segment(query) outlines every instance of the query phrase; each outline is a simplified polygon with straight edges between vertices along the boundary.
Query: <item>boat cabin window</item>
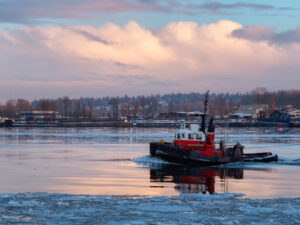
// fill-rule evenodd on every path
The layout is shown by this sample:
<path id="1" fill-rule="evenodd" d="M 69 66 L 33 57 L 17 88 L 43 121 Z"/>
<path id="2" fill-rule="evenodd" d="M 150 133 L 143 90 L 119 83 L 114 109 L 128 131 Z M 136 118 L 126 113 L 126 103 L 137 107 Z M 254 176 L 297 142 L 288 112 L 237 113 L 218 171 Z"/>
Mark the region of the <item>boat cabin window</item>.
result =
<path id="1" fill-rule="evenodd" d="M 181 136 L 182 136 L 182 140 L 183 139 L 185 138 L 185 134 L 183 132 Z"/>
<path id="2" fill-rule="evenodd" d="M 202 139 L 202 135 L 200 133 L 196 133 L 196 139 L 202 140 L 200 139 Z"/>
<path id="3" fill-rule="evenodd" d="M 178 138 L 174 137 L 179 140 L 180 138 L 180 133 L 177 133 L 177 137 Z"/>
<path id="4" fill-rule="evenodd" d="M 194 134 L 189 133 L 191 134 L 188 135 L 189 139 L 193 140 L 194 138 Z"/>

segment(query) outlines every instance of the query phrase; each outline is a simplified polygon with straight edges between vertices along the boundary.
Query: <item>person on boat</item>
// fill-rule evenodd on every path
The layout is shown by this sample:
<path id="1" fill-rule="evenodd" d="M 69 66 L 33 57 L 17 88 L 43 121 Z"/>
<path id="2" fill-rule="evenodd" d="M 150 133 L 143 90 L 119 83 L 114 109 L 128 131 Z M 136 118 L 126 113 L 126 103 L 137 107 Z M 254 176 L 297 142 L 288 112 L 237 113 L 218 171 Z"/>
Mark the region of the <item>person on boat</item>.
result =
<path id="1" fill-rule="evenodd" d="M 208 145 L 213 145 L 214 143 L 214 135 L 215 127 L 213 122 L 213 118 L 211 118 L 209 124 L 208 129 L 206 135 L 206 141 Z"/>
<path id="2" fill-rule="evenodd" d="M 216 125 L 215 127 L 215 124 L 213 122 L 214 118 L 211 118 L 209 123 L 208 130 L 209 133 L 214 133 Z"/>
<path id="3" fill-rule="evenodd" d="M 219 145 L 220 150 L 223 150 L 224 149 L 224 145 L 223 140 L 220 140 Z"/>

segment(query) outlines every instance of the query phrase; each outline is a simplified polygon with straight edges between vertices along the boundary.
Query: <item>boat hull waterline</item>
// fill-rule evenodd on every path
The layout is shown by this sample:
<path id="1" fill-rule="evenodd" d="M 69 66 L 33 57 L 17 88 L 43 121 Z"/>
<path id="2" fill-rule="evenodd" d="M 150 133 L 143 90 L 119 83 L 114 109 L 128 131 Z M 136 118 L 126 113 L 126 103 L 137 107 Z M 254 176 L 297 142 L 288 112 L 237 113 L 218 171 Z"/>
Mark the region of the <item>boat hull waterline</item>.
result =
<path id="1" fill-rule="evenodd" d="M 150 145 L 150 154 L 155 157 L 158 157 L 164 160 L 175 163 L 197 165 L 217 165 L 230 163 L 237 162 L 275 162 L 279 159 L 277 155 L 269 152 L 240 154 L 235 154 L 236 150 L 237 149 L 231 148 L 226 149 L 227 154 L 222 157 L 217 155 L 213 156 L 202 155 L 198 150 L 192 149 L 183 149 L 177 146 L 175 146 L 169 143 L 165 143 L 152 142 Z M 243 152 L 241 148 L 239 152 Z"/>

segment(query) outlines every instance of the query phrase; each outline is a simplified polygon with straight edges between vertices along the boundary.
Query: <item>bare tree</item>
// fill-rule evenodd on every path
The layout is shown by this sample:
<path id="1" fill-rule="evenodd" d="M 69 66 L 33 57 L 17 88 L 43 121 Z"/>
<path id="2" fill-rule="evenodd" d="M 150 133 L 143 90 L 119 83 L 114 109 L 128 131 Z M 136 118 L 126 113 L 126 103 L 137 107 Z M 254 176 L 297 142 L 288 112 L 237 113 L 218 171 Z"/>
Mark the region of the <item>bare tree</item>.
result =
<path id="1" fill-rule="evenodd" d="M 74 109 L 73 116 L 77 118 L 79 118 L 81 115 L 81 110 L 82 112 L 80 100 L 74 100 L 74 105 L 73 103 Z"/>
<path id="2" fill-rule="evenodd" d="M 168 105 L 168 112 L 173 112 L 174 110 L 174 104 L 173 100 L 171 100 Z"/>
<path id="3" fill-rule="evenodd" d="M 15 117 L 17 112 L 16 109 L 16 101 L 14 100 L 8 100 L 5 105 L 4 114 L 7 117 Z"/>
<path id="4" fill-rule="evenodd" d="M 118 119 L 119 115 L 119 108 L 118 110 L 119 106 L 119 97 L 114 97 L 112 98 L 111 98 L 109 102 L 111 106 L 113 114 L 113 118 L 116 120 Z"/>
<path id="5" fill-rule="evenodd" d="M 31 111 L 32 109 L 32 107 L 29 101 L 25 99 L 18 99 L 16 103 L 16 108 L 17 112 L 26 111 Z"/>
<path id="6" fill-rule="evenodd" d="M 146 100 L 144 96 L 143 95 L 140 99 L 140 104 L 142 108 L 142 116 L 145 117 L 145 112 Z"/>
<path id="7" fill-rule="evenodd" d="M 189 112 L 190 110 L 190 104 L 188 102 L 184 102 L 182 105 L 182 111 L 185 112 Z"/>
<path id="8" fill-rule="evenodd" d="M 252 93 L 254 96 L 257 104 L 262 104 L 266 103 L 267 99 L 266 100 L 267 89 L 264 87 L 259 87 L 255 89 L 252 92 Z"/>
<path id="9" fill-rule="evenodd" d="M 140 102 L 136 101 L 134 103 L 134 108 L 133 112 L 134 118 L 137 118 L 139 114 L 139 103 Z"/>
<path id="10" fill-rule="evenodd" d="M 224 98 L 224 97 L 221 96 L 217 98 L 216 101 L 216 110 L 219 116 L 220 115 L 222 118 L 227 112 L 227 107 L 226 102 Z"/>
<path id="11" fill-rule="evenodd" d="M 63 99 L 63 116 L 68 116 L 66 115 L 70 116 L 71 114 L 71 101 L 69 97 L 68 96 L 64 96 Z"/>
<path id="12" fill-rule="evenodd" d="M 276 100 L 274 96 L 272 95 L 269 96 L 268 107 L 268 113 L 271 114 L 274 110 L 276 107 Z"/>
<path id="13" fill-rule="evenodd" d="M 38 109 L 44 111 L 48 111 L 50 110 L 50 106 L 51 104 L 49 100 L 47 99 L 42 99 L 39 101 L 38 108 Z"/>

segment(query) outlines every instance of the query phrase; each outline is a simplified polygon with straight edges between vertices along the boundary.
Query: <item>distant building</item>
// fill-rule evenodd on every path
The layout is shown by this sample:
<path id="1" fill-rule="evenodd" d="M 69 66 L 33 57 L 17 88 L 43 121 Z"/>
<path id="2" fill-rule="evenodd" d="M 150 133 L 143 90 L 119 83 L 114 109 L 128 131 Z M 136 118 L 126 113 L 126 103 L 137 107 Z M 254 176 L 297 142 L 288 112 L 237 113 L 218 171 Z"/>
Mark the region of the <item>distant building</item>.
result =
<path id="1" fill-rule="evenodd" d="M 245 121 L 243 122 L 251 121 L 253 120 L 253 116 L 252 114 L 236 113 L 229 116 L 229 118 L 233 120 L 239 121 L 240 120 Z"/>
<path id="2" fill-rule="evenodd" d="M 199 119 L 203 113 L 204 112 L 167 112 L 163 113 L 160 113 L 159 115 L 159 119 L 170 119 L 174 120 L 181 119 L 188 119 L 192 120 Z"/>
<path id="3" fill-rule="evenodd" d="M 231 115 L 233 116 L 247 119 L 248 121 L 251 117 L 251 119 L 264 118 L 266 117 L 266 113 L 268 110 L 268 105 L 241 105 L 235 112 L 235 113 Z"/>
<path id="4" fill-rule="evenodd" d="M 290 118 L 300 118 L 300 110 L 293 110 L 295 111 L 290 111 L 289 114 L 290 114 Z"/>
<path id="5" fill-rule="evenodd" d="M 29 120 L 51 120 L 56 119 L 61 117 L 59 113 L 55 111 L 21 111 L 19 114 L 20 119 Z"/>
<path id="6" fill-rule="evenodd" d="M 295 111 L 296 111 L 298 110 L 294 108 L 293 105 L 285 105 L 287 106 L 283 106 L 282 109 L 284 111 L 290 112 Z"/>
<path id="7" fill-rule="evenodd" d="M 281 109 L 276 109 L 271 113 L 269 118 L 263 118 L 258 120 L 261 122 L 273 122 L 288 123 L 292 123 L 296 122 L 299 123 L 300 121 L 300 110 L 289 111 L 279 110 Z"/>

